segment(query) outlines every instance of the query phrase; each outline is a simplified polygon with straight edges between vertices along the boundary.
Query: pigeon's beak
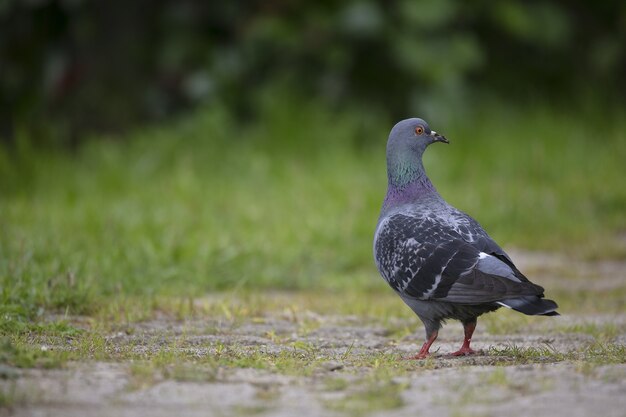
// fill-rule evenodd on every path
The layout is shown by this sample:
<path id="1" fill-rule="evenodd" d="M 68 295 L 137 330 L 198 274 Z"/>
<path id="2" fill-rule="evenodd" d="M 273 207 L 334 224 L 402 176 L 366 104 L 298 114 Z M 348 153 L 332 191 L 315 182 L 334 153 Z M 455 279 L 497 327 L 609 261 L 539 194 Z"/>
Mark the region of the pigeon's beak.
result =
<path id="1" fill-rule="evenodd" d="M 433 130 L 432 130 L 430 134 L 435 142 L 442 142 L 448 144 L 449 142 L 449 140 L 444 136 L 440 134 Z"/>

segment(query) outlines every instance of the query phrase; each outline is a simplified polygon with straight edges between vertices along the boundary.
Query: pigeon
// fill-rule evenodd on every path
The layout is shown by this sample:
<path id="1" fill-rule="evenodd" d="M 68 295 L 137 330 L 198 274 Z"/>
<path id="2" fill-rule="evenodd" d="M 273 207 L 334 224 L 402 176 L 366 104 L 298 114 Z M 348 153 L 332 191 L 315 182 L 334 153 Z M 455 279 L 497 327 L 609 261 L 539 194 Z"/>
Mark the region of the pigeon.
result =
<path id="1" fill-rule="evenodd" d="M 448 319 L 460 320 L 464 328 L 464 340 L 460 349 L 452 354 L 456 356 L 475 354 L 469 345 L 480 315 L 506 307 L 525 314 L 551 316 L 558 315 L 556 302 L 544 298 L 544 289 L 528 280 L 515 265 L 509 256 L 487 233 L 476 220 L 447 203 L 437 191 L 425 172 L 422 160 L 423 153 L 429 145 L 436 142 L 449 143 L 448 139 L 430 128 L 424 120 L 415 117 L 398 122 L 391 130 L 386 149 L 388 187 L 376 228 L 373 245 L 375 262 L 380 273 L 389 285 L 424 323 L 426 334 L 426 341 L 419 352 L 409 359 L 425 359 L 442 325 Z"/>

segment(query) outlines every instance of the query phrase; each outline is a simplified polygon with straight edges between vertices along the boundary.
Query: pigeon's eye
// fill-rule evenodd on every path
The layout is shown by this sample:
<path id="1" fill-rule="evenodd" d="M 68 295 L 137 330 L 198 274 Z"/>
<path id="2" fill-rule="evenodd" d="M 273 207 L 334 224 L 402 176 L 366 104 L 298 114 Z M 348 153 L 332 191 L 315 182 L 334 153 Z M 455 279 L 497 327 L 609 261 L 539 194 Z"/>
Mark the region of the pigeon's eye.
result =
<path id="1" fill-rule="evenodd" d="M 415 128 L 415 131 L 416 135 L 420 135 L 424 133 L 424 127 L 420 125 Z"/>

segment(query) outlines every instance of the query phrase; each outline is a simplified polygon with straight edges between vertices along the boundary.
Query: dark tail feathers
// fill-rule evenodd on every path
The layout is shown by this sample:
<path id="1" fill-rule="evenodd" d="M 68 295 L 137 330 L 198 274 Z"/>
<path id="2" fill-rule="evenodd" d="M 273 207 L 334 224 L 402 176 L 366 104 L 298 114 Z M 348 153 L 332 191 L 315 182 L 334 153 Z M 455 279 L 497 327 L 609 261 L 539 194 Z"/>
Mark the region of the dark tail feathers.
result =
<path id="1" fill-rule="evenodd" d="M 527 315 L 535 315 L 556 316 L 560 314 L 555 310 L 559 307 L 554 301 L 546 299 L 540 298 L 537 296 L 523 296 L 521 297 L 507 299 L 497 302 L 497 304 L 507 307 Z"/>

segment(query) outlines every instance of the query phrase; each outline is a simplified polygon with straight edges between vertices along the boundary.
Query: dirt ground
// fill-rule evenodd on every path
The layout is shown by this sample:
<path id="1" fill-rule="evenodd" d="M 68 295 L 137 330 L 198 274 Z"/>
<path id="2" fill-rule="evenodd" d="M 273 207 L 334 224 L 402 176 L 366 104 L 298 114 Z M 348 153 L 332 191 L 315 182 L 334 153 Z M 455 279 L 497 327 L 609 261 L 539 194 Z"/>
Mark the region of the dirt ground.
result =
<path id="1" fill-rule="evenodd" d="M 146 375 L 135 361 L 106 362 L 102 361 L 72 362 L 61 369 L 0 369 L 1 373 L 11 375 L 0 379 L 0 389 L 11 396 L 13 404 L 1 410 L 0 415 L 29 416 L 232 416 L 247 415 L 270 416 L 340 416 L 347 415 L 400 416 L 434 415 L 441 416 L 523 416 L 580 417 L 587 416 L 626 417 L 626 363 L 594 364 L 571 357 L 556 360 L 549 355 L 532 357 L 525 361 L 493 353 L 511 346 L 547 349 L 552 352 L 567 352 L 584 348 L 595 340 L 589 333 L 561 330 L 578 326 L 609 324 L 618 330 L 610 343 L 626 345 L 626 314 L 566 314 L 557 318 L 539 318 L 521 332 L 510 334 L 492 334 L 479 325 L 472 346 L 483 351 L 474 356 L 454 358 L 448 355 L 460 346 L 463 331 L 458 323 L 449 323 L 440 334 L 434 357 L 421 366 L 401 359 L 418 351 L 423 338 L 422 329 L 418 321 L 404 323 L 415 328 L 414 334 L 399 337 L 382 325 L 370 324 L 355 316 L 311 315 L 315 326 L 303 333 L 300 324 L 281 314 L 259 320 L 223 321 L 159 319 L 133 324 L 132 328 L 107 335 L 107 341 L 122 349 L 129 346 L 139 352 L 167 343 L 198 357 L 216 354 L 217 349 L 234 347 L 244 354 L 279 354 L 289 349 L 313 352 L 317 364 L 309 372 L 301 373 L 273 368 L 226 366 L 207 368 L 183 369 L 183 377 L 169 377 L 161 371 Z M 564 285 L 579 285 L 588 274 L 607 277 L 595 279 L 594 285 L 610 288 L 626 285 L 623 264 L 605 264 L 577 268 L 579 280 L 573 279 Z M 397 358 L 401 372 L 378 372 L 369 365 L 364 368 L 362 359 L 376 356 Z M 525 269 L 560 268 L 539 257 L 526 257 L 523 261 Z"/>

